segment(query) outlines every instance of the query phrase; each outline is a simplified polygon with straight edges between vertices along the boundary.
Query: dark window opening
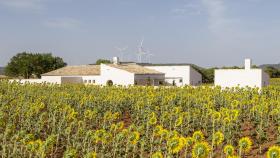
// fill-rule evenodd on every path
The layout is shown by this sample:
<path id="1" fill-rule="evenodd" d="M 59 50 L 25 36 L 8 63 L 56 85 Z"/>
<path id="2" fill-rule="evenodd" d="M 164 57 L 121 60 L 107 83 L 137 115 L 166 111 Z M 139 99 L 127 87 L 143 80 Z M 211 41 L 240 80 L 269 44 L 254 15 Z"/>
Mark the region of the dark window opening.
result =
<path id="1" fill-rule="evenodd" d="M 108 80 L 106 83 L 107 86 L 112 86 L 113 85 L 113 81 L 112 80 Z"/>

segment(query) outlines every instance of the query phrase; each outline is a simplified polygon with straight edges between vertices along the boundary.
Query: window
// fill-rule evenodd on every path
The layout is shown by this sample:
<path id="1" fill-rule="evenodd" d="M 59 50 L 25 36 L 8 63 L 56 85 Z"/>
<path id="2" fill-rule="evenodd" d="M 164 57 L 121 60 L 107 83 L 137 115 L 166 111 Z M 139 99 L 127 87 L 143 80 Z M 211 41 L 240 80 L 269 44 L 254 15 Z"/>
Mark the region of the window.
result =
<path id="1" fill-rule="evenodd" d="M 95 83 L 95 80 L 92 80 L 92 83 Z"/>
<path id="2" fill-rule="evenodd" d="M 175 80 L 173 80 L 172 85 L 175 86 L 176 86 L 176 84 Z"/>
<path id="3" fill-rule="evenodd" d="M 84 83 L 87 83 L 87 80 L 84 80 Z"/>
<path id="4" fill-rule="evenodd" d="M 91 83 L 91 80 L 88 80 L 88 83 Z"/>
<path id="5" fill-rule="evenodd" d="M 113 81 L 112 80 L 108 80 L 106 83 L 107 86 L 112 86 L 113 85 Z"/>
<path id="6" fill-rule="evenodd" d="M 182 83 L 183 81 L 184 80 L 180 79 L 179 82 Z"/>

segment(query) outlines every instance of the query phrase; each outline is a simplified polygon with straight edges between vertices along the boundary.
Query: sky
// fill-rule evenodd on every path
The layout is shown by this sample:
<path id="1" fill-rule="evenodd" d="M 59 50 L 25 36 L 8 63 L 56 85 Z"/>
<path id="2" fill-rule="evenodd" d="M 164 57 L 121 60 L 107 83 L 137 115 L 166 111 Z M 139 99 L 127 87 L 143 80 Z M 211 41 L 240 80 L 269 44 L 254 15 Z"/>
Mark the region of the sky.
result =
<path id="1" fill-rule="evenodd" d="M 144 50 L 153 55 L 142 57 L 142 62 L 165 63 L 191 63 L 206 67 L 242 65 L 244 58 L 251 58 L 254 64 L 280 63 L 280 21 L 279 0 L 0 0 L 0 66 L 5 66 L 11 57 L 20 52 L 26 51 L 30 52 L 47 53 L 51 52 L 55 56 L 60 56 L 70 65 L 88 64 L 93 63 L 100 58 L 110 59 L 114 56 L 118 56 L 125 61 L 137 61 L 137 51 L 142 39 Z M 128 47 L 122 54 L 116 48 L 124 48 Z"/>

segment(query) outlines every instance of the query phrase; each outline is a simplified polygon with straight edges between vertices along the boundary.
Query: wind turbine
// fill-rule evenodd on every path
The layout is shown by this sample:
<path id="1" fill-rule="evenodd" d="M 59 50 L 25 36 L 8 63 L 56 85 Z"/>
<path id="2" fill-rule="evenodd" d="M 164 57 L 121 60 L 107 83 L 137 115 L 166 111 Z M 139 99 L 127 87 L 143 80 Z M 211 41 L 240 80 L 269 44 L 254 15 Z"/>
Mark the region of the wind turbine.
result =
<path id="1" fill-rule="evenodd" d="M 119 53 L 120 57 L 120 60 L 123 61 L 124 60 L 124 56 L 126 53 L 125 52 L 128 48 L 128 46 L 124 46 L 126 47 L 115 47 Z"/>
<path id="2" fill-rule="evenodd" d="M 156 55 L 153 54 L 149 52 L 151 51 L 148 51 L 147 56 L 148 63 L 151 63 L 151 57 Z"/>
<path id="3" fill-rule="evenodd" d="M 146 53 L 144 49 L 143 48 L 143 40 L 144 42 L 143 38 L 138 48 L 138 52 L 136 53 L 137 55 L 137 59 L 139 63 L 142 63 L 142 56 L 145 55 L 146 55 Z"/>

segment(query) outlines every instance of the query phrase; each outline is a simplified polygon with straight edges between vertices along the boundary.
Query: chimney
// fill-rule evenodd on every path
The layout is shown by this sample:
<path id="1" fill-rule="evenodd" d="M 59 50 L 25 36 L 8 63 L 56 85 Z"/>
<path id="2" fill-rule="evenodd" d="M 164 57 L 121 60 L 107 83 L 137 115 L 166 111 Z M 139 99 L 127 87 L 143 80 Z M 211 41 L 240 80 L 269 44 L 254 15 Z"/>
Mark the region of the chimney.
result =
<path id="1" fill-rule="evenodd" d="M 113 64 L 115 64 L 115 65 L 119 64 L 119 57 L 113 57 Z"/>
<path id="2" fill-rule="evenodd" d="M 245 70 L 250 70 L 251 69 L 251 65 L 252 63 L 251 59 L 247 59 L 249 58 L 245 59 Z"/>

